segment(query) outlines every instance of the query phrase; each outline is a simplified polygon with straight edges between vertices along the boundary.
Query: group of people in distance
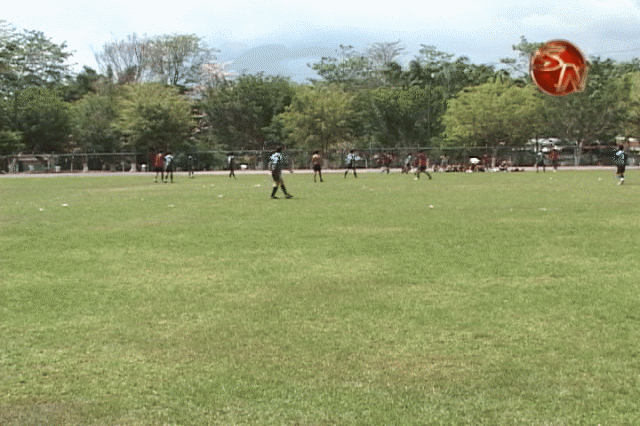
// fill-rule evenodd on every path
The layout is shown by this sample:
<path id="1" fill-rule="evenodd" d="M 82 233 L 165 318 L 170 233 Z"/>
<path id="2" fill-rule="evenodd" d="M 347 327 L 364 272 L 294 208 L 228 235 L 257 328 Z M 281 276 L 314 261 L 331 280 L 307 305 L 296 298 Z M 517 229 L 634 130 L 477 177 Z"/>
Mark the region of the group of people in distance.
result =
<path id="1" fill-rule="evenodd" d="M 539 171 L 539 167 L 542 167 L 544 173 L 546 171 L 545 160 L 545 154 L 541 151 L 536 152 L 535 168 L 537 173 Z M 559 162 L 559 154 L 558 150 L 554 148 L 551 151 L 548 156 L 549 161 L 550 160 L 554 170 L 557 170 Z"/>
<path id="2" fill-rule="evenodd" d="M 281 189 L 286 199 L 293 198 L 286 188 L 282 176 L 282 171 L 288 165 L 292 173 L 291 164 L 283 153 L 281 145 L 270 155 L 268 164 L 273 181 L 273 186 L 271 198 L 277 199 L 277 190 Z M 402 168 L 402 173 L 414 173 L 416 181 L 423 172 L 432 180 L 431 174 L 427 170 L 429 161 L 423 151 L 419 150 L 414 157 L 409 153 Z M 157 153 L 154 166 L 156 172 L 155 183 L 160 173 L 161 181 L 166 183 L 170 179 L 173 184 L 173 168 L 174 157 L 170 151 Z M 620 145 L 614 155 L 613 161 L 617 168 L 616 174 L 620 184 L 624 184 L 624 174 L 627 161 L 627 155 L 622 145 Z M 314 174 L 314 183 L 319 176 L 320 182 L 324 182 L 322 176 L 322 157 L 319 151 L 314 151 L 310 161 Z M 360 158 L 354 150 L 350 150 L 346 158 L 346 170 L 344 174 L 345 179 L 349 172 L 353 170 L 353 175 L 357 179 L 356 163 Z M 236 178 L 235 173 L 236 166 L 234 154 L 229 152 L 227 161 L 230 172 L 229 177 Z M 541 165 L 544 172 L 544 156 L 540 151 L 536 158 L 536 172 Z M 193 159 L 189 155 L 189 176 L 193 178 Z M 383 171 L 388 170 L 390 162 L 382 161 Z M 550 156 L 555 169 L 557 166 L 557 156 Z M 385 156 L 385 161 L 391 157 Z M 552 153 L 558 153 L 555 149 Z M 446 161 L 442 160 L 443 166 Z"/>
<path id="3" fill-rule="evenodd" d="M 155 182 L 157 183 L 158 174 L 161 176 L 161 182 L 167 183 L 170 177 L 173 184 L 173 162 L 174 158 L 170 150 L 165 152 L 160 152 L 155 156 L 154 163 L 154 170 L 156 171 Z"/>

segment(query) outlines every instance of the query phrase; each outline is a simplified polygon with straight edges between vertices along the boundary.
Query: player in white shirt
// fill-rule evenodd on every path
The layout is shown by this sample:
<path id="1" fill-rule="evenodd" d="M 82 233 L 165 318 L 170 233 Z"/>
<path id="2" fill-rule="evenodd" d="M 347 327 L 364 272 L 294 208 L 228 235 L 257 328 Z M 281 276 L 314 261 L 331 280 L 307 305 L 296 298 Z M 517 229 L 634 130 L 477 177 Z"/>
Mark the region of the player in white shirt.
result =
<path id="1" fill-rule="evenodd" d="M 281 187 L 284 194 L 285 194 L 285 198 L 292 198 L 292 195 L 288 193 L 285 187 L 282 177 L 282 170 L 286 162 L 286 157 L 282 153 L 282 147 L 278 147 L 274 153 L 270 157 L 269 161 L 269 165 L 274 183 L 271 198 L 277 199 L 276 194 L 278 187 Z"/>
<path id="2" fill-rule="evenodd" d="M 350 152 L 347 156 L 347 169 L 344 175 L 345 179 L 348 173 L 350 169 L 354 170 L 353 171 L 354 177 L 358 178 L 357 177 L 356 168 L 356 161 L 358 157 L 354 150 L 350 150 Z"/>

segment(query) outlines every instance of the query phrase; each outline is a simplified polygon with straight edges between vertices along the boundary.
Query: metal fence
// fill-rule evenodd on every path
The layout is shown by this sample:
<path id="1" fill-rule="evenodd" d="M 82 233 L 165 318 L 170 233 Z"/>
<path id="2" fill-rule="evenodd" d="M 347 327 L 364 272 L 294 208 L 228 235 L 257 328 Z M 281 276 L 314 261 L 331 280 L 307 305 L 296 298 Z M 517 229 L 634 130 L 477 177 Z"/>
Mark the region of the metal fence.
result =
<path id="1" fill-rule="evenodd" d="M 443 148 L 426 147 L 420 148 L 366 149 L 355 150 L 358 156 L 357 168 L 376 168 L 382 166 L 381 161 L 383 154 L 391 159 L 389 167 L 395 168 L 404 166 L 407 155 L 414 155 L 418 150 L 422 150 L 428 158 L 431 167 L 463 168 L 469 166 L 471 158 L 478 158 L 485 167 L 496 167 L 503 163 L 511 167 L 527 167 L 535 164 L 535 153 L 533 149 L 507 147 L 452 147 Z M 38 173 L 106 171 L 119 172 L 140 172 L 151 171 L 155 152 L 141 153 L 124 152 L 118 153 L 30 154 L 24 154 L 0 157 L 0 173 Z M 571 146 L 559 148 L 559 166 L 568 166 L 611 165 L 615 146 L 580 148 Z M 183 171 L 188 169 L 190 155 L 196 171 L 227 170 L 227 151 L 200 151 L 175 153 L 175 170 Z M 234 152 L 236 166 L 252 170 L 265 170 L 268 166 L 268 159 L 272 151 L 262 150 Z M 310 161 L 313 154 L 313 150 L 285 150 L 293 169 L 310 169 Z M 348 150 L 330 150 L 322 153 L 324 169 L 344 168 Z M 640 165 L 640 153 L 632 151 L 629 156 L 629 165 Z"/>

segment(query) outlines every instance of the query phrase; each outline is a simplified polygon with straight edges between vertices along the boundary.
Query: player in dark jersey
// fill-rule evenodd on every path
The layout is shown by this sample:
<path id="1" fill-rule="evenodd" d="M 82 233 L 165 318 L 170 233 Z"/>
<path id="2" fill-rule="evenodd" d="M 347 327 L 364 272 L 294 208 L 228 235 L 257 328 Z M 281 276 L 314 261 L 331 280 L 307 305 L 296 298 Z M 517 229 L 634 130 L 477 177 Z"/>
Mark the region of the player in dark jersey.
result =
<path id="1" fill-rule="evenodd" d="M 282 170 L 286 162 L 286 158 L 282 153 L 282 147 L 278 147 L 274 153 L 270 156 L 269 161 L 269 165 L 274 183 L 271 198 L 277 199 L 276 194 L 278 187 L 281 187 L 284 194 L 285 194 L 285 198 L 292 198 L 292 195 L 288 193 L 285 187 L 282 177 Z"/>
<path id="2" fill-rule="evenodd" d="M 616 173 L 618 179 L 618 184 L 620 185 L 624 184 L 624 175 L 626 167 L 627 159 L 627 155 L 624 149 L 623 145 L 619 145 L 617 150 L 614 155 L 613 161 L 617 168 Z"/>
<path id="3" fill-rule="evenodd" d="M 228 156 L 228 164 L 230 172 L 229 177 L 232 178 L 230 177 L 236 178 L 235 173 L 234 171 L 236 166 L 234 153 L 229 153 Z"/>

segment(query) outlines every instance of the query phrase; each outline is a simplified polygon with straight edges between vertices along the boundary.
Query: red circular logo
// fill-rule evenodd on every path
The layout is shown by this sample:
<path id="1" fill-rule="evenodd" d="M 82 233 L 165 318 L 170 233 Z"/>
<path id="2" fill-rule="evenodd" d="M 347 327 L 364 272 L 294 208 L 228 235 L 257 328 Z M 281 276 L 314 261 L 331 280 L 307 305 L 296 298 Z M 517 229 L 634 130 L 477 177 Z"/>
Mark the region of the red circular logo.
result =
<path id="1" fill-rule="evenodd" d="M 530 68 L 532 79 L 541 90 L 548 94 L 556 96 L 563 96 L 577 91 L 581 91 L 585 88 L 588 65 L 581 52 L 572 43 L 562 40 L 554 40 L 546 43 L 535 52 L 531 59 Z"/>

